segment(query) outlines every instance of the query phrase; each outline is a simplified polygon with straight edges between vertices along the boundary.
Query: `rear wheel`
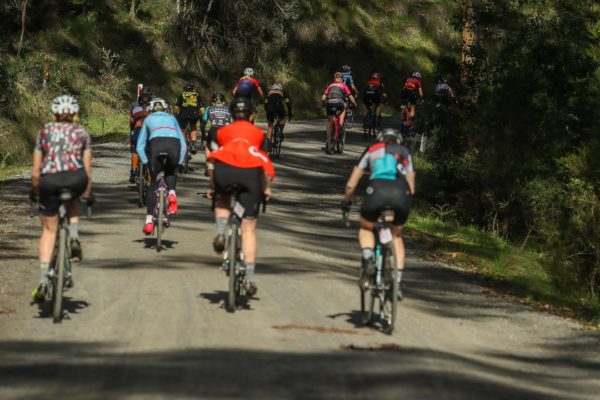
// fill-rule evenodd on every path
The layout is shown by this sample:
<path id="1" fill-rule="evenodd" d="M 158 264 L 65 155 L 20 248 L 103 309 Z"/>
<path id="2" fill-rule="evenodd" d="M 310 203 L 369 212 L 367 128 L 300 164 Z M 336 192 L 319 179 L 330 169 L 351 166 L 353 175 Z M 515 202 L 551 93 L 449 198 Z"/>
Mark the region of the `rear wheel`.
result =
<path id="1" fill-rule="evenodd" d="M 279 125 L 277 127 L 277 132 L 275 136 L 276 142 L 276 158 L 279 158 L 280 156 L 283 139 L 283 126 Z"/>
<path id="2" fill-rule="evenodd" d="M 384 302 L 382 305 L 382 317 L 383 315 L 382 328 L 383 332 L 387 334 L 392 334 L 394 327 L 396 318 L 398 302 L 398 295 L 399 287 L 397 277 L 398 271 L 396 267 L 396 257 L 394 245 L 390 244 L 385 253 L 384 264 L 386 270 L 384 274 L 385 278 L 385 283 Z"/>
<path id="3" fill-rule="evenodd" d="M 237 227 L 233 226 L 229 226 L 229 233 L 227 250 L 228 264 L 228 293 L 227 310 L 230 312 L 234 312 L 237 304 L 237 294 L 238 290 L 237 285 L 237 275 L 236 271 L 237 253 Z"/>
<path id="4" fill-rule="evenodd" d="M 62 305 L 63 296 L 64 276 L 67 261 L 67 248 L 66 244 L 67 240 L 67 235 L 65 227 L 60 227 L 58 254 L 57 256 L 55 281 L 53 286 L 52 301 L 52 310 L 53 322 L 56 323 L 61 322 L 63 314 Z"/>
<path id="5" fill-rule="evenodd" d="M 373 314 L 374 306 L 374 299 L 371 289 L 367 290 L 363 289 L 360 289 L 361 303 L 361 323 L 367 325 L 371 323 Z"/>
<path id="6" fill-rule="evenodd" d="M 145 204 L 145 197 L 146 193 L 145 192 L 146 176 L 144 168 L 141 165 L 139 168 L 139 173 L 137 178 L 138 180 L 137 184 L 138 194 L 138 206 L 142 208 Z"/>
<path id="7" fill-rule="evenodd" d="M 161 187 L 158 191 L 158 211 L 156 216 L 157 222 L 157 252 L 160 252 L 162 249 L 162 235 L 164 227 L 164 219 L 165 197 L 165 189 Z"/>

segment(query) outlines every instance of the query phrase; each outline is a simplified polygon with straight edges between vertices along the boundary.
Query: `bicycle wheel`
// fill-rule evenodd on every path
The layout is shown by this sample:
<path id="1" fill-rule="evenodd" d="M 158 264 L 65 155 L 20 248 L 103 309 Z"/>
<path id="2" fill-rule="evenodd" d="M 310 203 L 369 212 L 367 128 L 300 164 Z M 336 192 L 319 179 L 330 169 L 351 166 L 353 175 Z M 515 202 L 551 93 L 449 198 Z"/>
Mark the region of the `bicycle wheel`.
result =
<path id="1" fill-rule="evenodd" d="M 361 324 L 368 325 L 372 323 L 373 312 L 374 308 L 374 298 L 372 293 L 372 289 L 366 290 L 360 288 L 361 296 Z"/>
<path id="2" fill-rule="evenodd" d="M 228 264 L 228 291 L 227 310 L 230 312 L 234 312 L 236 308 L 238 291 L 237 284 L 237 274 L 235 269 L 237 260 L 237 227 L 235 224 L 229 227 L 229 233 L 227 250 Z"/>
<path id="3" fill-rule="evenodd" d="M 392 334 L 394 327 L 396 318 L 398 302 L 398 291 L 399 289 L 397 277 L 396 259 L 395 248 L 391 242 L 385 251 L 384 256 L 385 282 L 384 301 L 382 305 L 382 329 L 385 334 Z"/>
<path id="4" fill-rule="evenodd" d="M 160 252 L 162 249 L 162 235 L 164 227 L 164 218 L 165 196 L 165 189 L 161 187 L 158 191 L 158 210 L 156 218 L 157 218 L 157 252 Z"/>
<path id="5" fill-rule="evenodd" d="M 345 143 L 345 123 L 339 127 L 339 130 L 337 144 L 337 151 L 339 154 L 343 154 Z"/>
<path id="6" fill-rule="evenodd" d="M 140 165 L 139 169 L 139 173 L 137 179 L 138 179 L 137 183 L 138 195 L 138 207 L 143 207 L 145 202 L 145 191 L 144 189 L 146 176 L 145 175 L 144 169 Z"/>
<path id="7" fill-rule="evenodd" d="M 354 114 L 352 109 L 349 109 L 347 117 L 347 127 L 348 129 L 352 129 L 353 127 L 353 120 Z"/>
<path id="8" fill-rule="evenodd" d="M 52 310 L 53 322 L 56 323 L 61 322 L 63 313 L 62 306 L 64 279 L 64 274 L 67 261 L 67 233 L 65 227 L 60 227 L 58 252 L 56 266 L 56 271 L 52 301 Z"/>
<path id="9" fill-rule="evenodd" d="M 276 141 L 276 158 L 279 158 L 280 156 L 282 146 L 283 138 L 283 128 L 282 126 L 278 126 L 277 133 L 275 137 Z"/>

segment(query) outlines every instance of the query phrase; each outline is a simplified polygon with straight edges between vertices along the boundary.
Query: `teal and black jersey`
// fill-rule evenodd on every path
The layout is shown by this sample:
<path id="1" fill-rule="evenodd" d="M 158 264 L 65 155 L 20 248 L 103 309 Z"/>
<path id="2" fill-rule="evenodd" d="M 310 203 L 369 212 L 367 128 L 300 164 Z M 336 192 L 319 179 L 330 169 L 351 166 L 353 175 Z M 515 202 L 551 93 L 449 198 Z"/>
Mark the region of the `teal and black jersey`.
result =
<path id="1" fill-rule="evenodd" d="M 398 144 L 393 144 L 377 143 L 368 147 L 360 158 L 358 168 L 365 170 L 370 169 L 371 173 L 370 178 L 372 180 L 377 179 L 394 180 L 405 176 L 409 173 L 414 172 L 414 169 L 411 152 L 405 147 Z"/>
<path id="2" fill-rule="evenodd" d="M 229 124 L 231 121 L 231 116 L 229 111 L 227 107 L 223 106 L 210 106 L 205 109 L 203 117 L 203 121 L 206 122 L 211 121 L 211 127 L 222 127 Z"/>

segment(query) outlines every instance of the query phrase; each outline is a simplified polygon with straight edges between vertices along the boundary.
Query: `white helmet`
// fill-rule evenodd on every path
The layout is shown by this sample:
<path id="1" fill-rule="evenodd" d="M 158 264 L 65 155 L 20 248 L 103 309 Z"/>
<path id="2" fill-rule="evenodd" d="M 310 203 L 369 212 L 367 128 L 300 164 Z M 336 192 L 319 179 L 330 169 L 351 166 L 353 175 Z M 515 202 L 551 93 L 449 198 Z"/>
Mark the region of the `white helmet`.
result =
<path id="1" fill-rule="evenodd" d="M 391 128 L 386 128 L 379 132 L 379 133 L 376 138 L 378 141 L 382 141 L 386 138 L 392 137 L 398 144 L 402 142 L 403 138 L 399 130 Z"/>
<path id="2" fill-rule="evenodd" d="M 56 97 L 52 100 L 51 105 L 51 112 L 56 115 L 67 114 L 72 114 L 70 115 L 78 114 L 80 109 L 79 104 L 76 98 L 72 96 L 68 95 L 64 95 Z"/>
<path id="3" fill-rule="evenodd" d="M 272 90 L 283 91 L 283 85 L 280 83 L 276 83 L 274 84 L 273 84 L 271 88 Z"/>
<path id="4" fill-rule="evenodd" d="M 418 72 L 413 72 L 412 75 L 412 77 L 420 80 L 421 78 L 421 74 Z"/>
<path id="5" fill-rule="evenodd" d="M 152 112 L 159 111 L 166 111 L 168 107 L 167 103 L 164 99 L 160 98 L 155 98 L 150 101 L 149 107 Z"/>
<path id="6" fill-rule="evenodd" d="M 243 74 L 245 75 L 243 76 L 247 76 L 251 77 L 254 76 L 254 69 L 249 67 L 247 68 L 245 68 Z"/>

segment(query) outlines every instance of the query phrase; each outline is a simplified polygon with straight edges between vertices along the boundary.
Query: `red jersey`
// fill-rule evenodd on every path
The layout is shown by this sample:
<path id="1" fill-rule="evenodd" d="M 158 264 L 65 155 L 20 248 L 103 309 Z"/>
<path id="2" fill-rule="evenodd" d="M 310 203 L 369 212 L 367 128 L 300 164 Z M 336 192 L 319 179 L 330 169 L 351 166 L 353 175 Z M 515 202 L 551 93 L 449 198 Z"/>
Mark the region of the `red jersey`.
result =
<path id="1" fill-rule="evenodd" d="M 404 89 L 412 90 L 421 89 L 422 91 L 422 85 L 420 80 L 415 78 L 411 78 L 413 77 L 407 79 L 404 85 Z"/>
<path id="2" fill-rule="evenodd" d="M 262 130 L 248 121 L 240 120 L 219 129 L 217 133 L 217 141 L 220 147 L 209 155 L 208 160 L 217 160 L 226 164 L 239 168 L 254 168 L 261 167 L 271 180 L 275 177 L 275 170 L 272 162 L 268 155 L 260 149 L 263 144 L 265 136 Z"/>
<path id="3" fill-rule="evenodd" d="M 259 81 L 252 77 L 244 77 L 237 81 L 235 88 L 235 97 L 250 97 L 252 93 L 253 89 L 261 87 Z"/>

